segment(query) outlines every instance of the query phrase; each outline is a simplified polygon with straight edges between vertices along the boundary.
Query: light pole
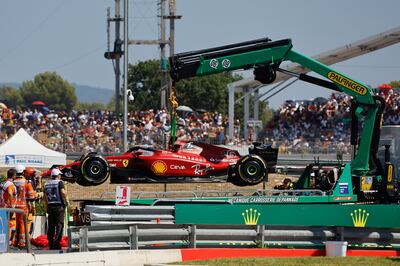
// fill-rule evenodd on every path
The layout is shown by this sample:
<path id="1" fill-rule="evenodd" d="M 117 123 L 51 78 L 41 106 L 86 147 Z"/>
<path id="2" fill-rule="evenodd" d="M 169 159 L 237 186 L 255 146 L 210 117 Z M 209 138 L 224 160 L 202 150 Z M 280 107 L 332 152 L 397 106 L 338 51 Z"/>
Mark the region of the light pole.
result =
<path id="1" fill-rule="evenodd" d="M 124 0 L 124 96 L 123 101 L 124 101 L 123 132 L 123 150 L 124 152 L 128 150 L 127 135 L 127 129 L 128 101 L 128 49 L 128 0 Z"/>

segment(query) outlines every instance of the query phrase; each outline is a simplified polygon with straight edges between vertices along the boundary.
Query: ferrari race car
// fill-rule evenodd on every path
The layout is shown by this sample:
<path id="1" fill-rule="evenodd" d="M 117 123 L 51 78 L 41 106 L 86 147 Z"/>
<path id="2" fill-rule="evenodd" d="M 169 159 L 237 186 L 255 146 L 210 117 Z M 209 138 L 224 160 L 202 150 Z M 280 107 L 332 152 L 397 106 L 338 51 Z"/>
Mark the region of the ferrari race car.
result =
<path id="1" fill-rule="evenodd" d="M 256 185 L 267 178 L 267 173 L 275 170 L 277 160 L 278 150 L 269 145 L 254 143 L 249 149 L 249 155 L 241 156 L 238 151 L 200 142 L 187 142 L 176 144 L 172 150 L 155 149 L 150 147 L 137 146 L 133 147 L 121 155 L 111 156 L 103 156 L 93 153 L 83 155 L 78 161 L 62 166 L 54 166 L 61 170 L 63 180 L 70 182 L 75 182 L 83 186 L 95 186 L 103 183 L 110 178 L 110 183 L 114 184 L 131 183 L 201 182 L 230 182 L 239 186 Z M 50 169 L 42 174 L 43 178 L 50 175 Z"/>

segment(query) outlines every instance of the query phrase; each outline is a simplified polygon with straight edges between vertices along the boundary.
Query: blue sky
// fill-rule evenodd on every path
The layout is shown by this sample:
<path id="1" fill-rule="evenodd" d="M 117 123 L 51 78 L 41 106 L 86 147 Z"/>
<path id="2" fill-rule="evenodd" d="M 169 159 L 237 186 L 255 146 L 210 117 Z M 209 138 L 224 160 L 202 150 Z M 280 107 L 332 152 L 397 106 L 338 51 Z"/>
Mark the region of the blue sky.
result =
<path id="1" fill-rule="evenodd" d="M 398 26 L 400 22 L 398 12 L 400 8 L 400 0 L 337 0 L 333 1 L 317 0 L 291 0 L 281 1 L 259 0 L 176 0 L 177 14 L 182 15 L 182 19 L 176 22 L 176 52 L 199 49 L 264 37 L 269 37 L 274 40 L 289 38 L 293 39 L 294 49 L 306 55 L 311 56 Z M 0 82 L 19 82 L 32 79 L 35 74 L 46 71 L 55 71 L 70 82 L 101 87 L 110 89 L 114 89 L 114 75 L 111 62 L 104 59 L 103 55 L 107 48 L 106 27 L 106 7 L 111 6 L 113 15 L 114 0 L 2 0 L 0 12 Z M 337 64 L 334 68 L 364 83 L 374 86 L 393 80 L 400 80 L 400 43 L 379 51 Z M 130 0 L 130 15 L 129 31 L 130 39 L 154 39 L 158 37 L 156 0 Z M 307 99 L 320 96 L 327 96 L 330 92 L 311 85 L 298 82 L 270 100 L 272 106 L 276 107 L 285 99 Z M 159 50 L 154 46 L 130 46 L 129 51 L 129 63 L 160 57 Z"/>

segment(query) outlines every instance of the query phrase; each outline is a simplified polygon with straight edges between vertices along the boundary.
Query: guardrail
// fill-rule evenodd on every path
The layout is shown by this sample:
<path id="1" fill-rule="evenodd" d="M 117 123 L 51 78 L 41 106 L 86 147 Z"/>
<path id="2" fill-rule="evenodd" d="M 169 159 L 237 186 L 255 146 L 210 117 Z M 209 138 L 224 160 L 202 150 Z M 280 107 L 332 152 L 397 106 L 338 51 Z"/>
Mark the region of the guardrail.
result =
<path id="1" fill-rule="evenodd" d="M 325 227 L 270 226 L 258 225 L 188 225 L 166 224 L 135 224 L 75 227 L 68 229 L 69 243 L 69 252 L 80 251 L 124 249 L 131 249 L 178 248 L 221 247 L 244 246 L 263 247 L 273 245 L 322 245 L 327 241 L 334 240 L 347 241 L 351 245 L 356 245 L 368 247 L 388 246 L 396 248 L 400 247 L 400 229 Z"/>
<path id="2" fill-rule="evenodd" d="M 173 223 L 175 219 L 174 215 L 175 211 L 175 206 L 94 206 L 90 205 L 85 207 L 85 212 L 91 213 L 90 214 L 91 225 L 114 225 L 129 224 L 137 222 L 144 223 Z"/>
<path id="3" fill-rule="evenodd" d="M 288 191 L 272 189 L 234 189 L 230 190 L 199 190 L 183 191 L 149 192 L 131 191 L 131 199 L 138 199 L 155 198 L 160 200 L 164 200 L 180 198 L 193 198 L 197 199 L 201 198 L 218 197 L 225 197 L 248 196 L 270 196 L 282 194 L 284 195 L 288 193 L 292 195 L 308 194 L 309 195 L 322 195 L 325 193 L 323 191 L 315 189 L 303 190 L 290 190 Z M 101 194 L 100 199 L 115 199 L 115 191 L 113 192 L 104 192 Z"/>

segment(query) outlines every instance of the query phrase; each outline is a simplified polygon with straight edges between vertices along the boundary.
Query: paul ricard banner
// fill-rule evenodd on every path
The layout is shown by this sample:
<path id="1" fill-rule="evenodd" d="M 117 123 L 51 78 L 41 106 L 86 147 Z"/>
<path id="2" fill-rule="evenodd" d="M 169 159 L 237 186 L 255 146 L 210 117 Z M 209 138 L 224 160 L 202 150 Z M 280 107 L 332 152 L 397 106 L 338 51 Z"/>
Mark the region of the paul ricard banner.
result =
<path id="1" fill-rule="evenodd" d="M 45 163 L 45 161 L 44 156 L 36 155 L 23 155 L 7 154 L 3 156 L 0 156 L 0 162 L 7 167 L 8 166 L 12 167 L 18 164 L 26 165 L 30 165 L 39 167 L 43 167 Z"/>

